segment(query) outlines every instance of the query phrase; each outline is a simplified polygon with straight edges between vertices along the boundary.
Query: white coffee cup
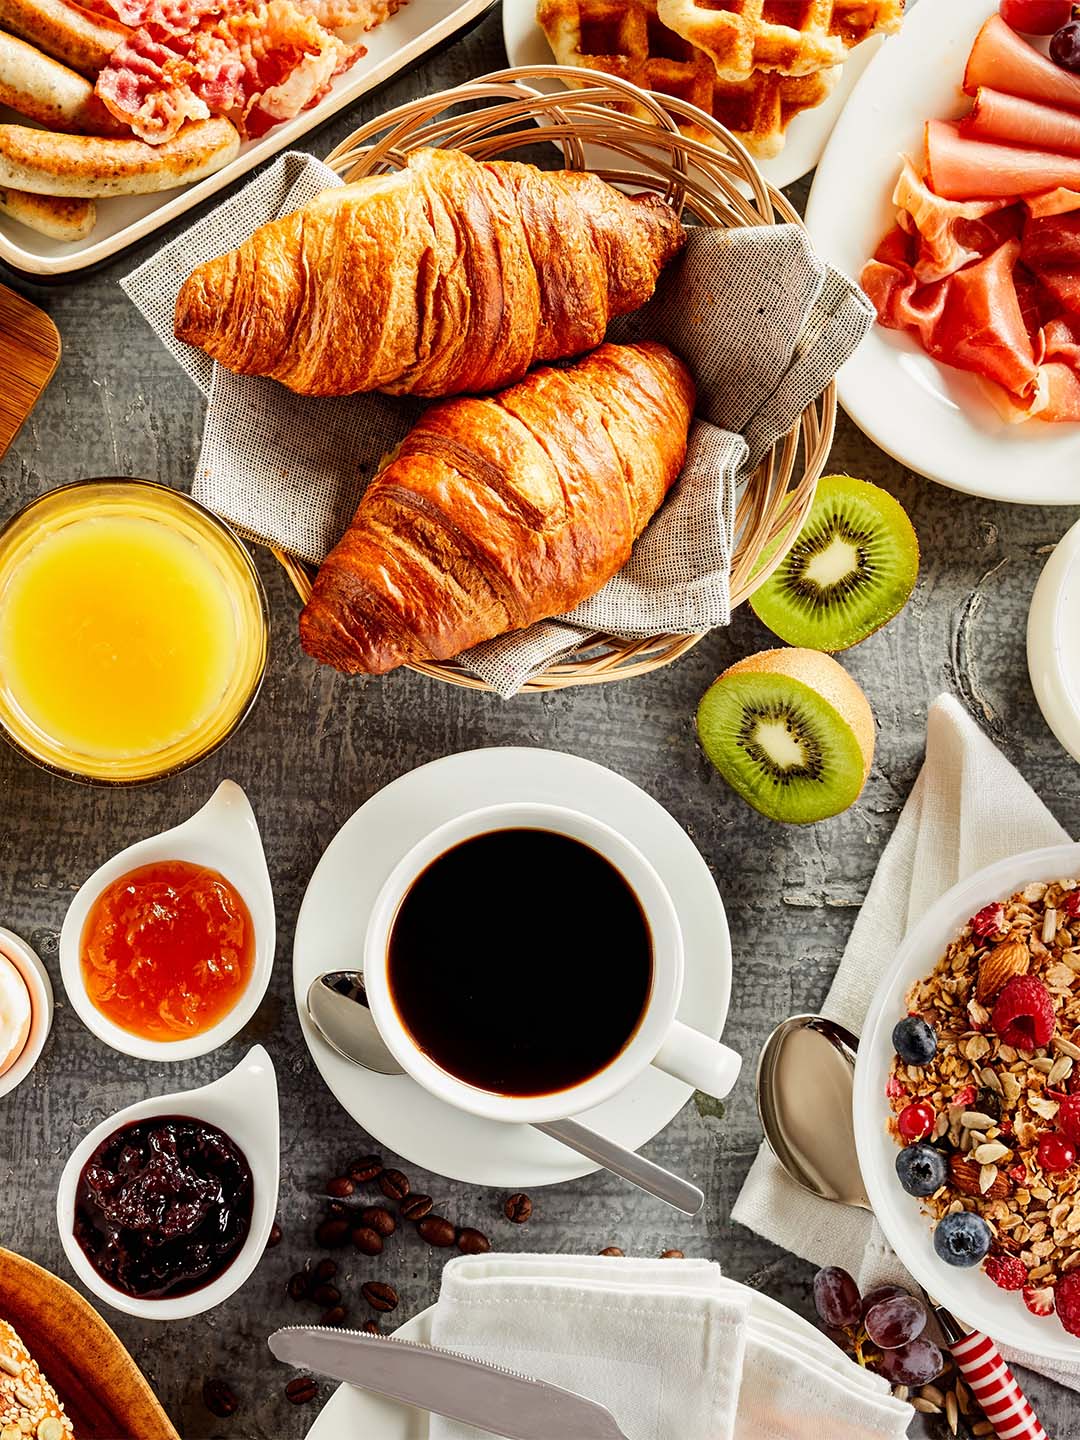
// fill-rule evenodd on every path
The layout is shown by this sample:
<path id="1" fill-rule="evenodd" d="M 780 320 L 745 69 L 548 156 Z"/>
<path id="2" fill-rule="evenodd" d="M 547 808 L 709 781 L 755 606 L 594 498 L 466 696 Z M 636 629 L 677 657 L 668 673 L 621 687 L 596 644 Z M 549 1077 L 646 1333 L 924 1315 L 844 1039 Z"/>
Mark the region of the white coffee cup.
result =
<path id="1" fill-rule="evenodd" d="M 676 1019 L 685 974 L 682 936 L 673 901 L 653 867 L 629 841 L 599 820 L 560 806 L 513 802 L 469 812 L 437 828 L 415 845 L 392 870 L 374 904 L 365 936 L 364 974 L 369 1007 L 384 1041 L 406 1072 L 428 1091 L 459 1108 L 489 1119 L 515 1123 L 545 1123 L 585 1111 L 611 1098 L 651 1065 L 718 1099 L 728 1094 L 739 1074 L 742 1059 L 734 1051 Z M 497 830 L 535 829 L 558 833 L 583 843 L 606 858 L 632 887 L 648 923 L 652 944 L 652 981 L 642 1018 L 624 1047 L 603 1069 L 581 1083 L 548 1094 L 517 1096 L 483 1090 L 447 1072 L 420 1048 L 397 1011 L 389 990 L 388 961 L 390 935 L 401 902 L 423 870 L 447 851 L 472 838 Z M 477 895 L 482 895 L 482 876 L 478 876 Z M 556 949 L 551 964 L 561 963 Z"/>

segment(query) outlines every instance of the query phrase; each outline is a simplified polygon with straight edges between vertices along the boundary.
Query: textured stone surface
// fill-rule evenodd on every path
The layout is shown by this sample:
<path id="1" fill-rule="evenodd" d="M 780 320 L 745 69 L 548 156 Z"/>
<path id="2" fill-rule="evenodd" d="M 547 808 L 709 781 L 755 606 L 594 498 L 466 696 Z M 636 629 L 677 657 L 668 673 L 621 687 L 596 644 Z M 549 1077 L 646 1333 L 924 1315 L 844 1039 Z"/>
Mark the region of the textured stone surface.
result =
<path id="1" fill-rule="evenodd" d="M 197 1062 L 158 1068 L 109 1052 L 79 1024 L 60 992 L 53 1037 L 33 1079 L 0 1105 L 0 1239 L 70 1279 L 55 1230 L 54 1191 L 64 1159 L 88 1126 L 143 1095 L 188 1087 L 223 1073 L 256 1038 L 272 1049 L 283 1087 L 283 1240 L 237 1297 L 208 1316 L 164 1328 L 108 1316 L 152 1380 L 184 1439 L 299 1440 L 315 1414 L 283 1400 L 286 1379 L 264 1348 L 269 1328 L 318 1315 L 285 1299 L 285 1280 L 310 1253 L 324 1180 L 369 1144 L 324 1088 L 303 1044 L 291 1001 L 290 956 L 294 919 L 316 860 L 345 818 L 377 789 L 418 764 L 465 748 L 507 744 L 544 746 L 586 755 L 626 775 L 663 803 L 695 839 L 716 875 L 731 921 L 736 971 L 727 1037 L 749 1060 L 746 1077 L 719 1114 L 689 1106 L 647 1152 L 693 1177 L 708 1193 L 704 1216 L 685 1221 L 605 1175 L 535 1195 L 535 1218 L 520 1230 L 501 1219 L 502 1196 L 413 1172 L 414 1187 L 434 1194 L 439 1211 L 488 1232 L 497 1246 L 591 1252 L 612 1244 L 647 1255 L 671 1247 L 719 1259 L 728 1271 L 809 1314 L 810 1268 L 728 1222 L 728 1213 L 760 1139 L 751 1087 L 752 1059 L 768 1030 L 782 1017 L 819 1006 L 874 867 L 921 761 L 927 704 L 944 689 L 960 696 L 1074 834 L 1080 817 L 1080 774 L 1044 726 L 1028 684 L 1024 652 L 1025 609 L 1046 554 L 1076 516 L 1070 510 L 1014 508 L 959 497 L 917 479 L 886 458 L 841 419 L 831 464 L 886 485 L 907 506 L 920 533 L 924 559 L 917 595 L 899 620 L 846 657 L 875 706 L 880 729 L 877 758 L 865 793 L 850 813 L 805 831 L 774 826 L 740 804 L 710 770 L 695 744 L 691 717 L 702 689 L 726 663 L 771 641 L 746 608 L 674 667 L 630 683 L 503 703 L 401 672 L 369 683 L 346 683 L 302 657 L 294 638 L 296 597 L 268 554 L 258 556 L 276 618 L 271 669 L 254 718 L 222 755 L 166 785 L 127 792 L 81 789 L 40 774 L 0 745 L 0 921 L 35 944 L 57 981 L 57 933 L 71 895 L 94 867 L 124 844 L 184 818 L 227 775 L 246 786 L 260 816 L 277 897 L 281 943 L 271 992 L 248 1031 L 224 1051 Z M 55 380 L 0 467 L 0 519 L 52 484 L 90 475 L 144 475 L 186 487 L 201 436 L 202 402 L 114 284 L 149 247 L 70 287 L 15 285 L 52 313 L 64 337 L 64 359 Z M 500 67 L 504 60 L 497 17 L 470 37 L 312 137 L 311 149 L 322 154 L 365 118 L 403 99 Z M 402 1292 L 401 1320 L 433 1301 L 444 1256 L 399 1233 L 374 1263 L 347 1253 L 342 1288 L 355 1321 L 366 1319 L 358 1288 L 367 1277 L 388 1279 Z M 1080 1435 L 1076 1396 L 1033 1378 L 1029 1390 L 1055 1440 Z M 243 1399 L 232 1420 L 215 1422 L 200 1402 L 206 1374 L 225 1376 Z"/>

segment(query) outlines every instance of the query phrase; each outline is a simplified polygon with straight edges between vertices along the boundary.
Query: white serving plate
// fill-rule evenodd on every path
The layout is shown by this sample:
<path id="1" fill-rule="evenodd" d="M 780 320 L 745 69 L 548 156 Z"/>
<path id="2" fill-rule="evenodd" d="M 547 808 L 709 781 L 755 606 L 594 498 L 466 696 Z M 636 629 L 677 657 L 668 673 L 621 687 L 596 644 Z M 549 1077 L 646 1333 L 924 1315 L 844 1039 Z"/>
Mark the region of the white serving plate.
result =
<path id="1" fill-rule="evenodd" d="M 885 36 L 873 36 L 851 52 L 836 88 L 823 104 L 796 117 L 789 127 L 786 145 L 779 155 L 770 159 L 754 158 L 765 180 L 778 189 L 793 183 L 813 169 L 820 158 L 839 115 L 860 77 L 884 41 Z M 505 45 L 511 66 L 542 66 L 556 63 L 543 31 L 536 20 L 536 0 L 503 0 L 503 29 Z M 586 147 L 586 154 L 591 168 L 604 168 L 597 147 Z M 559 81 L 537 81 L 535 87 L 552 94 L 561 88 Z M 625 157 L 617 157 L 613 163 L 625 162 Z"/>
<path id="2" fill-rule="evenodd" d="M 1019 1293 L 999 1290 L 980 1268 L 954 1268 L 938 1259 L 932 1243 L 932 1225 L 916 1198 L 904 1193 L 895 1172 L 896 1143 L 887 1131 L 889 1108 L 884 1092 L 893 1056 L 890 1032 L 906 1011 L 905 996 L 912 983 L 930 974 L 946 949 L 971 916 L 988 903 L 1007 898 L 1028 883 L 1075 877 L 1080 871 L 1080 844 L 1070 843 L 1032 851 L 994 863 L 959 883 L 935 903 L 907 936 L 892 967 L 877 990 L 860 1038 L 854 1085 L 854 1126 L 861 1172 L 876 1217 L 890 1245 L 920 1284 L 968 1326 L 984 1331 L 1001 1344 L 1046 1360 L 1080 1363 L 1080 1339 L 1067 1333 L 1054 1315 L 1038 1318 L 1028 1311 Z"/>
<path id="3" fill-rule="evenodd" d="M 98 222 L 91 234 L 79 242 L 60 242 L 38 234 L 5 217 L 0 217 L 0 261 L 24 275 L 54 278 L 73 275 L 104 262 L 183 215 L 282 150 L 289 148 L 318 126 L 458 34 L 493 6 L 495 0 L 407 0 L 400 11 L 363 38 L 369 52 L 335 80 L 329 93 L 314 108 L 277 127 L 259 139 L 243 143 L 237 157 L 222 170 L 196 184 L 168 192 L 98 201 Z M 28 122 L 0 107 L 0 119 Z M 342 31 L 346 38 L 359 39 L 359 31 Z"/>
<path id="4" fill-rule="evenodd" d="M 839 402 L 867 437 L 902 464 L 952 489 L 994 500 L 1033 504 L 1080 504 L 1080 425 L 1033 422 L 1013 426 L 999 417 L 974 377 L 936 363 L 907 335 L 876 326 L 838 375 Z M 805 219 L 819 254 L 856 279 L 894 220 L 892 196 L 903 154 L 921 156 L 924 121 L 965 114 L 971 102 L 959 92 L 963 71 L 974 37 L 988 16 L 998 10 L 998 0 L 921 0 L 906 19 L 902 31 L 883 48 L 865 72 L 836 125 L 817 170 Z"/>

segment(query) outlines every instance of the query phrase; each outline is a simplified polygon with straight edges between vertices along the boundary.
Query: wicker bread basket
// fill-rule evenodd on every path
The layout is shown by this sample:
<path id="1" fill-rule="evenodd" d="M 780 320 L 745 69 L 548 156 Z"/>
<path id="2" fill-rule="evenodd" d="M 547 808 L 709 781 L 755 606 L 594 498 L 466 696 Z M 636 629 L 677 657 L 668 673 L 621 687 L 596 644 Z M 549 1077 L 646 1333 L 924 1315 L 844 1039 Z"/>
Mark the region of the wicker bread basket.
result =
<path id="1" fill-rule="evenodd" d="M 685 219 L 723 228 L 802 222 L 783 195 L 767 185 L 747 151 L 726 129 L 693 106 L 597 73 L 554 66 L 508 69 L 398 107 L 363 126 L 329 155 L 325 162 L 347 181 L 402 168 L 410 151 L 432 145 L 459 149 L 478 159 L 496 159 L 548 141 L 559 146 L 565 168 L 592 170 L 610 183 L 658 193 Z M 762 551 L 782 531 L 794 533 L 807 512 L 832 442 L 836 411 L 835 385 L 831 382 L 818 401 L 805 409 L 797 426 L 764 458 L 744 490 L 737 509 L 731 588 L 732 606 L 744 601 L 774 568 L 755 569 Z M 701 636 L 658 635 L 642 641 L 594 634 L 575 652 L 526 682 L 525 691 L 544 691 L 631 678 L 670 663 L 695 645 Z M 415 664 L 412 669 L 453 684 L 484 691 L 486 684 L 452 661 Z M 307 566 L 281 551 L 274 551 L 304 602 L 310 596 L 313 576 Z M 714 136 L 713 145 L 682 134 L 679 120 Z M 605 166 L 587 165 L 585 147 L 602 148 Z M 647 111 L 653 123 L 623 112 L 625 106 Z M 544 94 L 554 80 L 574 87 Z"/>

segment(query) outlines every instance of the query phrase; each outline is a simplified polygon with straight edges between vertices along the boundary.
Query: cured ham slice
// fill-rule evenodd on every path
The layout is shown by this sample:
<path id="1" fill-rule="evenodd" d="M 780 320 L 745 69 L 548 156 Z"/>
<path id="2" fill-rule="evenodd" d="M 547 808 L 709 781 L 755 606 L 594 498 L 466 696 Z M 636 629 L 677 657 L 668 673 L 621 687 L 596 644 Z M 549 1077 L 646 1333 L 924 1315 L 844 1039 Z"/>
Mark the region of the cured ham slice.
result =
<path id="1" fill-rule="evenodd" d="M 916 278 L 922 283 L 929 283 L 952 274 L 1003 242 L 1017 227 L 1012 217 L 1006 218 L 1004 227 L 988 221 L 990 217 L 999 215 L 1011 202 L 1005 199 L 958 202 L 943 199 L 932 192 L 918 174 L 911 160 L 906 157 L 892 198 L 899 211 L 898 222 L 903 230 L 917 233 L 921 241 L 913 267 Z"/>
<path id="2" fill-rule="evenodd" d="M 964 138 L 957 123 L 932 120 L 926 124 L 926 150 L 929 183 L 936 194 L 948 199 L 963 200 L 1005 197 L 1013 199 L 1064 186 L 1080 188 L 1080 157 L 1060 155 Z"/>
<path id="3" fill-rule="evenodd" d="M 983 87 L 978 90 L 972 110 L 960 123 L 961 132 L 966 138 L 1017 145 L 1064 155 L 1080 155 L 1080 115 Z"/>
<path id="4" fill-rule="evenodd" d="M 1024 202 L 1029 214 L 1036 217 L 1062 214 L 1080 209 L 1080 191 L 1061 187 L 1043 194 L 1026 198 Z"/>
<path id="5" fill-rule="evenodd" d="M 986 22 L 976 38 L 965 71 L 963 87 L 966 94 L 975 95 L 981 86 L 1080 113 L 1080 78 L 1062 69 L 1037 51 L 1008 26 L 999 14 L 995 13 Z"/>

